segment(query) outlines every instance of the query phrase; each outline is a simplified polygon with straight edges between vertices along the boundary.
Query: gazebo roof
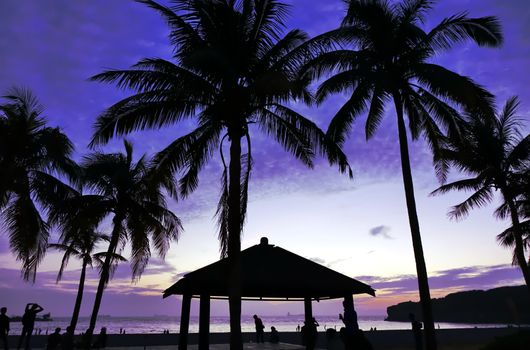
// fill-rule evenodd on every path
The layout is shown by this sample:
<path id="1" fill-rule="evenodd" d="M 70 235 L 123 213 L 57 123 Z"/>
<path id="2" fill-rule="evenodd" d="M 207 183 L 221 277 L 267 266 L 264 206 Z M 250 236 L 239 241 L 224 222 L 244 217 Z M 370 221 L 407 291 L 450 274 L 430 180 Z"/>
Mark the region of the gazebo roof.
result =
<path id="1" fill-rule="evenodd" d="M 326 299 L 341 298 L 347 295 L 367 293 L 375 297 L 375 290 L 368 285 L 281 248 L 273 245 L 269 245 L 267 238 L 262 238 L 261 243 L 241 251 L 241 291 L 243 299 L 297 299 L 310 298 L 319 300 Z M 181 295 L 199 295 L 203 294 L 221 298 L 228 296 L 228 282 L 229 268 L 227 259 L 223 259 L 189 273 L 163 292 L 164 298 L 174 294 Z"/>

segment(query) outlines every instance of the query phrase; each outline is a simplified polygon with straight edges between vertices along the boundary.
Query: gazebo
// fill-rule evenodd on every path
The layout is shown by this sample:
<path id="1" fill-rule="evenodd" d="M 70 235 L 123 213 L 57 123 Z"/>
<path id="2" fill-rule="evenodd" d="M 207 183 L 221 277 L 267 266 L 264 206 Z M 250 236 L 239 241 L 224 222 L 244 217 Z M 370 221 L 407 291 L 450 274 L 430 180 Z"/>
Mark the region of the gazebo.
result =
<path id="1" fill-rule="evenodd" d="M 309 322 L 312 318 L 312 299 L 317 301 L 340 298 L 350 299 L 353 303 L 353 294 L 367 294 L 375 296 L 375 290 L 368 285 L 279 247 L 269 244 L 267 237 L 262 237 L 260 243 L 241 251 L 241 292 L 242 300 L 275 300 L 304 301 L 305 320 Z M 191 298 L 200 298 L 199 311 L 199 350 L 206 350 L 209 346 L 210 299 L 228 299 L 228 282 L 229 268 L 227 259 L 222 259 L 216 262 L 189 273 L 163 292 L 164 299 L 171 295 L 183 295 L 182 304 L 179 343 L 179 350 L 186 350 L 187 346 L 191 303 Z"/>

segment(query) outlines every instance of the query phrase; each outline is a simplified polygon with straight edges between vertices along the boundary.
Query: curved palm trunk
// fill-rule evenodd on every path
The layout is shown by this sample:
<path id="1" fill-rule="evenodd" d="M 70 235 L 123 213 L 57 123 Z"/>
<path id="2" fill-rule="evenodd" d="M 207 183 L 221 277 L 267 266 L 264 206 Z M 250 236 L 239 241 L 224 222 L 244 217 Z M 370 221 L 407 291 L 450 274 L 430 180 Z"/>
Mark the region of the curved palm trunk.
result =
<path id="1" fill-rule="evenodd" d="M 522 273 L 529 292 L 530 294 L 530 271 L 525 255 L 524 250 L 524 246 L 521 232 L 520 227 L 520 223 L 517 209 L 514 202 L 511 198 L 508 198 L 507 201 L 510 209 L 510 213 L 512 222 L 512 226 L 514 230 L 515 248 L 514 250 L 517 261 Z"/>
<path id="2" fill-rule="evenodd" d="M 75 334 L 75 330 L 77 323 L 79 315 L 84 291 L 84 287 L 86 275 L 86 271 L 87 263 L 86 261 L 83 261 L 81 272 L 78 289 L 76 300 L 72 317 L 70 325 L 71 329 L 71 334 Z"/>
<path id="3" fill-rule="evenodd" d="M 105 260 L 101 269 L 101 273 L 97 290 L 92 313 L 84 344 L 85 349 L 89 349 L 91 344 L 91 339 L 95 328 L 100 306 L 101 304 L 103 293 L 110 276 L 110 268 L 112 261 L 112 256 L 115 252 L 119 239 L 120 232 L 122 228 L 122 223 L 123 219 L 120 215 L 116 214 L 113 220 L 113 229 Z"/>
<path id="4" fill-rule="evenodd" d="M 415 201 L 408 146 L 407 136 L 403 113 L 403 108 L 400 95 L 397 93 L 393 96 L 397 114 L 400 150 L 403 179 L 410 227 L 415 258 L 420 298 L 424 327 L 425 342 L 427 350 L 436 350 L 437 348 L 431 302 L 427 271 L 422 244 L 419 223 Z"/>
<path id="5" fill-rule="evenodd" d="M 229 301 L 230 323 L 230 350 L 243 350 L 241 328 L 241 268 L 240 253 L 241 243 L 240 239 L 241 231 L 241 199 L 240 195 L 241 191 L 241 136 L 237 133 L 233 133 L 236 135 L 231 135 L 229 174 L 228 215 L 228 257 L 230 266 L 229 285 Z"/>

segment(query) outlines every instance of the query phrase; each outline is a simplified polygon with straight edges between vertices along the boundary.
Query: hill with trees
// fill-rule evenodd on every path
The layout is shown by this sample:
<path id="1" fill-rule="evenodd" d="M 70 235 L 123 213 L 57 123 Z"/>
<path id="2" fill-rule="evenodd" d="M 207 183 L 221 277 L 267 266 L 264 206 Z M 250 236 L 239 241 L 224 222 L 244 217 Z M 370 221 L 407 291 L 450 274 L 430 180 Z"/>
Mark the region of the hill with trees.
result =
<path id="1" fill-rule="evenodd" d="M 484 291 L 482 290 L 476 290 L 452 293 L 442 298 L 432 299 L 434 321 L 439 322 L 472 323 L 491 323 L 526 324 L 530 323 L 530 307 L 527 293 L 526 286 L 517 286 L 513 287 L 502 287 Z M 387 321 L 409 321 L 409 314 L 413 313 L 417 318 L 421 320 L 421 309 L 419 303 L 410 301 L 387 307 Z"/>

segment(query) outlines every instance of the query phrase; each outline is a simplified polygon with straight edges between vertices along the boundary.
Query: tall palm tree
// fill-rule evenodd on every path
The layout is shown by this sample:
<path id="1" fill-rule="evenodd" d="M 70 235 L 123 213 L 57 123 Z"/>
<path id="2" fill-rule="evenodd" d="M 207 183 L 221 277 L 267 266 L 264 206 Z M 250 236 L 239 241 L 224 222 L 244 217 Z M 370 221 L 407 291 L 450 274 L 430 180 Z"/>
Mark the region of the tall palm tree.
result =
<path id="1" fill-rule="evenodd" d="M 427 350 L 436 348 L 427 272 L 421 239 L 411 172 L 405 116 L 408 120 L 409 131 L 413 140 L 423 136 L 436 156 L 441 146 L 444 132 L 459 134 L 460 122 L 456 107 L 475 108 L 482 107 L 486 113 L 491 110 L 492 96 L 470 79 L 428 61 L 434 56 L 451 48 L 454 44 L 470 40 L 481 46 L 497 46 L 503 42 L 499 24 L 495 17 L 470 18 L 465 14 L 455 15 L 443 20 L 427 33 L 422 27 L 425 17 L 436 1 L 424 0 L 405 0 L 397 3 L 384 0 L 347 0 L 348 9 L 341 26 L 343 35 L 339 45 L 344 48 L 325 53 L 312 60 L 303 71 L 304 76 L 312 79 L 327 78 L 317 89 L 317 101 L 322 102 L 331 94 L 342 92 L 352 93 L 350 97 L 333 118 L 328 129 L 328 135 L 341 145 L 355 120 L 363 111 L 368 110 L 365 130 L 367 140 L 373 136 L 382 122 L 388 102 L 393 102 L 396 114 L 403 180 L 417 271 L 419 291 L 425 328 Z M 439 176 L 443 179 L 447 168 L 443 162 L 436 162 L 435 167 Z"/>
<path id="2" fill-rule="evenodd" d="M 6 103 L 0 104 L 0 203 L 1 217 L 9 235 L 10 247 L 17 259 L 22 262 L 24 279 L 35 281 L 37 267 L 44 257 L 49 237 L 49 228 L 45 215 L 45 210 L 54 204 L 45 199 L 45 194 L 66 186 L 54 176 L 60 175 L 75 176 L 75 164 L 70 158 L 73 151 L 73 146 L 69 139 L 60 129 L 47 126 L 47 120 L 42 115 L 44 110 L 34 95 L 28 90 L 20 88 L 12 88 L 4 98 Z"/>
<path id="3" fill-rule="evenodd" d="M 72 334 L 76 333 L 75 332 L 83 297 L 86 274 L 87 267 L 93 267 L 95 263 L 98 266 L 102 266 L 104 259 L 108 253 L 104 252 L 95 253 L 94 251 L 98 245 L 103 242 L 109 242 L 109 237 L 105 235 L 92 230 L 87 230 L 83 229 L 78 231 L 75 235 L 70 236 L 71 238 L 64 237 L 66 241 L 59 243 L 51 243 L 48 247 L 64 252 L 56 282 L 59 283 L 62 278 L 64 270 L 67 266 L 70 258 L 75 257 L 81 261 L 81 271 L 79 281 L 78 290 L 70 324 Z M 114 253 L 112 257 L 113 262 L 125 262 L 128 260 L 118 254 Z"/>
<path id="4" fill-rule="evenodd" d="M 453 190 L 462 190 L 473 191 L 472 195 L 463 202 L 453 207 L 449 215 L 456 219 L 466 217 L 471 209 L 484 206 L 492 201 L 496 189 L 501 194 L 503 201 L 502 205 L 495 211 L 498 218 L 511 218 L 512 228 L 499 236 L 501 243 L 514 246 L 514 257 L 521 270 L 530 293 L 530 271 L 525 254 L 525 241 L 527 222 L 521 227 L 520 216 L 521 210 L 528 209 L 521 190 L 521 179 L 528 181 L 528 166 L 530 162 L 530 135 L 524 136 L 520 133 L 523 127 L 522 120 L 517 115 L 517 110 L 519 103 L 517 97 L 511 97 L 506 103 L 504 107 L 496 117 L 485 119 L 470 115 L 465 131 L 466 137 L 461 139 L 454 139 L 441 151 L 441 156 L 448 164 L 452 165 L 462 173 L 473 177 L 459 180 L 442 185 L 432 194 L 441 194 Z"/>
<path id="5" fill-rule="evenodd" d="M 106 154 L 97 152 L 85 156 L 81 164 L 83 185 L 94 194 L 84 196 L 84 205 L 79 206 L 78 217 L 91 217 L 98 223 L 108 216 L 112 216 L 112 231 L 110 235 L 109 243 L 100 272 L 100 276 L 93 309 L 90 321 L 89 330 L 86 346 L 90 346 L 90 339 L 95 327 L 104 289 L 110 278 L 114 261 L 122 247 L 129 241 L 131 248 L 131 266 L 133 273 L 133 280 L 139 279 L 151 256 L 151 243 L 160 257 L 164 258 L 171 241 L 177 240 L 182 229 L 180 219 L 167 208 L 166 201 L 159 182 L 155 181 L 151 163 L 143 156 L 137 161 L 133 162 L 133 146 L 125 140 L 125 154 L 121 153 Z"/>
<path id="6" fill-rule="evenodd" d="M 228 258 L 231 267 L 229 299 L 231 340 L 231 349 L 242 349 L 241 326 L 240 260 L 241 234 L 247 208 L 248 186 L 252 166 L 251 137 L 252 125 L 273 138 L 307 166 L 312 167 L 315 151 L 326 155 L 331 163 L 338 163 L 341 171 L 351 173 L 345 156 L 314 123 L 287 106 L 286 102 L 298 100 L 309 103 L 311 96 L 307 89 L 308 81 L 298 77 L 298 69 L 311 52 L 326 45 L 328 38 L 316 39 L 306 44 L 306 34 L 299 30 L 293 30 L 284 35 L 282 30 L 288 7 L 277 0 L 173 0 L 171 9 L 149 0 L 139 0 L 143 3 L 161 13 L 170 27 L 170 41 L 175 46 L 173 62 L 158 58 L 149 58 L 139 61 L 132 69 L 107 71 L 92 78 L 98 81 L 115 83 L 118 87 L 133 90 L 135 94 L 117 103 L 98 118 L 92 144 L 105 143 L 113 137 L 144 129 L 159 129 L 194 117 L 197 121 L 198 127 L 190 133 L 177 139 L 155 157 L 159 169 L 168 175 L 164 181 L 168 190 L 173 194 L 187 195 L 197 187 L 199 172 L 213 155 L 216 149 L 220 149 L 224 167 L 221 196 L 217 209 L 221 255 Z M 223 143 L 226 139 L 229 144 L 228 166 L 224 161 Z M 173 180 L 177 171 L 183 171 L 183 176 L 177 184 Z"/>

